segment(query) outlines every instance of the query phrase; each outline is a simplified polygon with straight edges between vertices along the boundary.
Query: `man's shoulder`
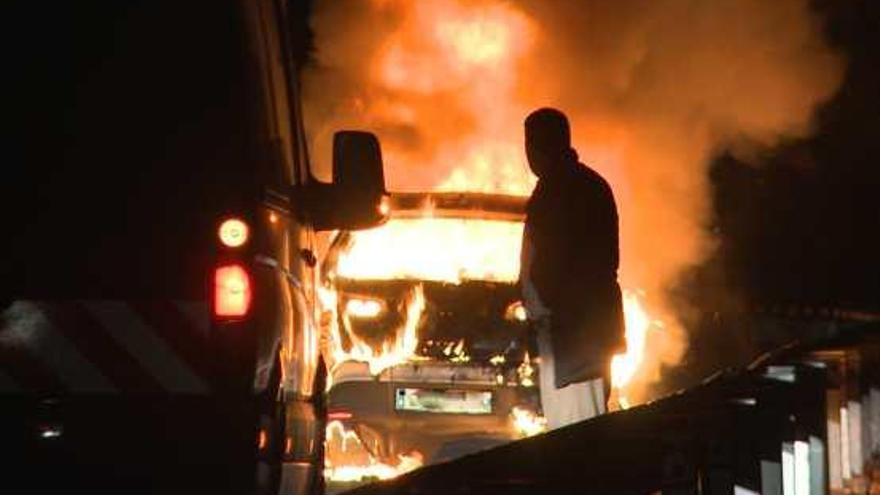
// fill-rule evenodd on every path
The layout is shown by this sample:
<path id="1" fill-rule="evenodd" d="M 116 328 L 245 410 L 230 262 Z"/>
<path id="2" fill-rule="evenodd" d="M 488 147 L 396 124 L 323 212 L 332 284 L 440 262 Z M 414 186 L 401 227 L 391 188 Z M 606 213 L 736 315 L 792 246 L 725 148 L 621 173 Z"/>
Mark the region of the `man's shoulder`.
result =
<path id="1" fill-rule="evenodd" d="M 603 176 L 595 170 L 587 165 L 580 162 L 577 170 L 577 174 L 582 183 L 587 184 L 593 187 L 597 187 L 603 190 L 611 192 L 610 186 Z"/>

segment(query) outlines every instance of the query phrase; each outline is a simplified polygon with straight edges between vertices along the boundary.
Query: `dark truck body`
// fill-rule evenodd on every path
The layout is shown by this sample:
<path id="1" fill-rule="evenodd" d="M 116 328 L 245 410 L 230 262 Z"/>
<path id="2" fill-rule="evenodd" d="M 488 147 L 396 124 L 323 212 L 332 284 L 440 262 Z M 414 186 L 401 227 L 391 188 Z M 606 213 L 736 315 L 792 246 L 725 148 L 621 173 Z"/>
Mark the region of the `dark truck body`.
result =
<path id="1" fill-rule="evenodd" d="M 282 483 L 289 494 L 321 489 L 321 389 L 314 320 L 314 231 L 295 192 L 311 183 L 297 100 L 295 46 L 291 40 L 304 37 L 305 23 L 294 2 L 224 0 L 199 2 L 144 1 L 46 5 L 20 1 L 6 8 L 21 47 L 8 69 L 15 85 L 13 159 L 4 181 L 5 227 L 0 303 L 0 480 L 31 494 L 61 488 L 78 492 L 177 493 L 187 489 L 216 493 L 273 492 Z M 231 263 L 244 268 L 250 277 L 251 308 L 245 317 L 220 320 L 212 316 L 215 268 Z M 227 249 L 218 238 L 218 226 L 231 216 L 244 220 L 251 230 L 246 245 Z"/>

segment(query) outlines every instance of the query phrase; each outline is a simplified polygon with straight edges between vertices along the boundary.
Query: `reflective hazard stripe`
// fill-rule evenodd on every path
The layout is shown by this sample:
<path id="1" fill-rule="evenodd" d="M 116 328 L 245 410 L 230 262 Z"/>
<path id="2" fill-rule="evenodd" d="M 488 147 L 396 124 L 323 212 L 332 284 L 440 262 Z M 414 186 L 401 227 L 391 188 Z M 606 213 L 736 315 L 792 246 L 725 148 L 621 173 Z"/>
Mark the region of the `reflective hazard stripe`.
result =
<path id="1" fill-rule="evenodd" d="M 207 366 L 211 358 L 204 349 L 209 324 L 207 303 L 164 300 L 156 302 L 120 301 L 33 301 L 19 300 L 9 305 L 0 314 L 0 393 L 48 394 L 67 393 L 104 394 L 205 394 L 209 392 Z"/>
<path id="2" fill-rule="evenodd" d="M 207 380 L 210 376 L 212 359 L 206 351 L 207 340 L 205 335 L 191 324 L 191 320 L 184 315 L 172 301 L 154 301 L 134 302 L 129 306 L 154 335 L 158 336 L 181 361 L 186 364 L 196 377 L 202 380 Z M 207 312 L 201 312 L 207 319 Z"/>
<path id="3" fill-rule="evenodd" d="M 54 370 L 56 374 L 71 392 L 99 393 L 113 392 L 117 389 L 110 382 L 90 361 L 86 360 L 66 338 L 54 328 L 48 326 L 44 331 L 47 338 L 43 343 L 44 347 L 40 349 L 40 356 L 44 358 L 44 362 Z"/>
<path id="4" fill-rule="evenodd" d="M 45 387 L 58 388 L 54 381 L 60 382 L 66 390 L 73 392 L 98 393 L 115 392 L 115 388 L 97 368 L 80 354 L 76 348 L 61 334 L 56 330 L 40 306 L 36 303 L 28 301 L 15 301 L 4 313 L 4 326 L 0 341 L 8 361 L 12 361 L 15 369 L 6 371 L 12 373 L 20 372 L 25 386 L 32 385 L 42 388 L 43 382 L 48 382 Z M 38 363 L 27 363 L 31 357 L 39 361 L 45 369 L 40 371 Z M 50 372 L 52 376 L 46 377 L 44 372 Z"/>
<path id="5" fill-rule="evenodd" d="M 195 394 L 205 394 L 209 391 L 206 385 L 166 344 L 150 327 L 146 325 L 135 311 L 125 303 L 113 301 L 91 301 L 84 304 L 103 326 L 110 336 L 158 380 L 165 390 L 172 393 Z"/>
<path id="6" fill-rule="evenodd" d="M 154 377 L 136 361 L 127 357 L 128 352 L 115 341 L 97 320 L 81 305 L 73 302 L 43 304 L 43 309 L 56 329 L 75 345 L 85 358 L 97 367 L 113 384 L 127 392 L 154 394 L 162 393 L 162 388 L 158 380 Z M 126 356 L 125 360 L 120 358 Z"/>

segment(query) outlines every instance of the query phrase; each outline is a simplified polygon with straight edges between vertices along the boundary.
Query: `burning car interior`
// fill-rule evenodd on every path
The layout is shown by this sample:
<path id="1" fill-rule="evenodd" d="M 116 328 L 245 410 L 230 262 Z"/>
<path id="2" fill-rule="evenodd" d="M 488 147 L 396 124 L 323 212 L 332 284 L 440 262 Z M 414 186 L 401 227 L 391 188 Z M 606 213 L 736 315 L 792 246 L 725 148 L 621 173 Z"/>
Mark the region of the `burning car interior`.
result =
<path id="1" fill-rule="evenodd" d="M 512 284 L 477 281 L 466 281 L 456 284 L 445 282 L 400 280 L 339 280 L 336 288 L 340 291 L 341 323 L 348 330 L 344 335 L 354 333 L 360 336 L 372 347 L 381 346 L 388 335 L 406 323 L 408 302 L 413 291 L 422 291 L 425 301 L 418 327 L 418 346 L 415 353 L 420 357 L 441 361 L 487 363 L 501 355 L 508 361 L 524 351 L 525 323 L 518 296 Z M 342 345 L 351 346 L 350 340 Z"/>
<path id="2" fill-rule="evenodd" d="M 427 361 L 467 362 L 499 364 L 522 358 L 526 350 L 526 317 L 515 284 L 518 266 L 518 245 L 522 227 L 521 218 L 522 198 L 496 197 L 475 194 L 447 195 L 398 194 L 393 197 L 391 220 L 379 229 L 363 232 L 340 232 L 335 237 L 322 267 L 323 285 L 327 294 L 331 294 L 336 326 L 340 328 L 338 347 L 348 349 L 361 345 L 378 350 L 391 339 L 405 342 L 410 348 L 404 357 Z M 501 206 L 486 205 L 486 198 L 504 201 Z M 407 326 L 414 326 L 414 335 L 406 335 Z"/>
<path id="3" fill-rule="evenodd" d="M 438 194 L 392 194 L 390 217 L 386 225 L 367 231 L 335 233 L 322 266 L 322 296 L 329 371 L 328 399 L 331 422 L 328 428 L 327 477 L 332 481 L 390 477 L 423 464 L 443 461 L 542 431 L 537 386 L 537 367 L 529 354 L 526 316 L 516 287 L 524 198 L 512 196 L 446 193 Z M 364 452 L 352 458 L 353 445 Z"/>

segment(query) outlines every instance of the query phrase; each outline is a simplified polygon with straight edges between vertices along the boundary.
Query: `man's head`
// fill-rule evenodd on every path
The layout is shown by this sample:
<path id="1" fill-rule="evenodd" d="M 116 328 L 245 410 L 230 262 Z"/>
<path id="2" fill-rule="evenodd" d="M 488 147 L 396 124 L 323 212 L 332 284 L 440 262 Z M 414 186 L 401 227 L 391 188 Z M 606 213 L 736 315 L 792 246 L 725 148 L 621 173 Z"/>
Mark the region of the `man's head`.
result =
<path id="1" fill-rule="evenodd" d="M 570 127 L 567 117 L 561 111 L 551 108 L 541 108 L 529 114 L 525 121 L 525 149 L 530 168 L 536 176 L 543 177 L 554 172 L 554 170 L 565 165 L 566 159 L 571 153 Z"/>

